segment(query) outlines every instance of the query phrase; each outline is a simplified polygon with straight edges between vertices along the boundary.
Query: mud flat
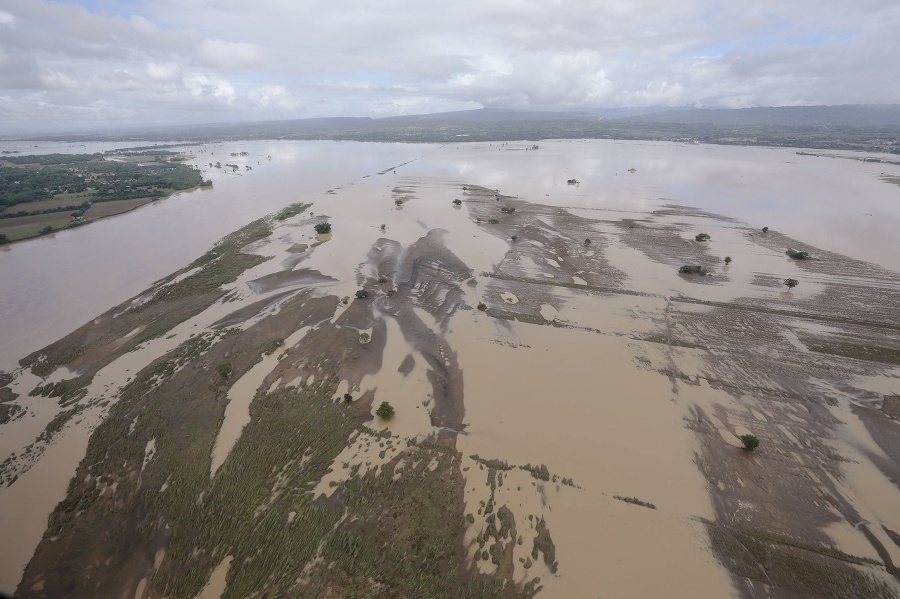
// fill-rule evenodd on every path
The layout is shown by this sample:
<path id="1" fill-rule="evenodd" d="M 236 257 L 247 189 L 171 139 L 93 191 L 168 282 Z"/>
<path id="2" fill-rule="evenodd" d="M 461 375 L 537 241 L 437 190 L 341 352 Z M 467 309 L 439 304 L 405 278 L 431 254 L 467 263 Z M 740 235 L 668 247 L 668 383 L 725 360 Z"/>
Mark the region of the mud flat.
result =
<path id="1" fill-rule="evenodd" d="M 5 556 L 2 584 L 24 597 L 391 596 L 442 597 L 898 597 L 900 554 L 900 427 L 900 274 L 772 231 L 764 233 L 736 219 L 660 198 L 629 210 L 561 206 L 547 195 L 513 194 L 494 181 L 422 174 L 409 163 L 320 194 L 286 218 L 264 218 L 231 235 L 191 265 L 22 361 L 22 368 L 4 379 L 4 404 L 18 406 L 3 429 L 11 459 L 3 463 L 0 532 L 13 531 L 7 508 L 41 484 L 35 475 L 61 446 L 75 454 L 57 469 L 56 507 L 25 519 L 30 551 Z M 739 437 L 751 432 L 762 442 L 753 453 L 742 449 Z M 385 422 L 374 411 L 387 400 L 397 413 Z M 678 274 L 683 264 L 702 265 L 710 275 Z M 317 240 L 312 227 L 331 222 L 332 237 Z M 809 252 L 810 260 L 790 259 L 786 248 Z M 780 282 L 791 277 L 801 284 L 789 292 Z"/>

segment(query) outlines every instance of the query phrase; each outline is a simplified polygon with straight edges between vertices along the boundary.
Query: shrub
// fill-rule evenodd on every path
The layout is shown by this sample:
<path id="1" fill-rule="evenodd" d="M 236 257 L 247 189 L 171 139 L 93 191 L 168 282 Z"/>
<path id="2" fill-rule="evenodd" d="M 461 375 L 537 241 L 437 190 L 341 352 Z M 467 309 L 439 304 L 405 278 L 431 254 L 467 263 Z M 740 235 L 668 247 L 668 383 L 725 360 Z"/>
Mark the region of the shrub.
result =
<path id="1" fill-rule="evenodd" d="M 395 414 L 394 408 L 386 401 L 383 401 L 379 407 L 376 411 L 376 415 L 383 420 L 389 420 L 393 418 Z"/>
<path id="2" fill-rule="evenodd" d="M 368 292 L 364 289 L 360 289 L 355 293 L 355 297 L 358 299 L 364 299 L 368 297 Z"/>
<path id="3" fill-rule="evenodd" d="M 679 268 L 679 273 L 684 274 L 702 274 L 706 271 L 702 266 L 698 265 L 684 265 Z"/>
<path id="4" fill-rule="evenodd" d="M 221 363 L 216 366 L 216 370 L 218 374 L 224 378 L 228 378 L 232 372 L 233 368 L 231 364 L 226 362 L 227 363 Z"/>
<path id="5" fill-rule="evenodd" d="M 787 255 L 793 259 L 802 260 L 809 259 L 811 255 L 807 252 L 803 251 L 797 251 L 793 249 L 787 249 Z"/>
<path id="6" fill-rule="evenodd" d="M 703 242 L 708 241 L 711 239 L 710 235 L 709 235 L 705 233 L 700 233 L 695 236 L 695 240 L 699 242 Z"/>
<path id="7" fill-rule="evenodd" d="M 787 286 L 789 290 L 799 285 L 799 281 L 795 280 L 797 279 L 788 278 L 783 281 L 783 284 Z"/>
<path id="8" fill-rule="evenodd" d="M 732 258 L 730 256 L 726 256 L 724 259 L 725 264 L 727 265 L 731 263 L 732 262 Z"/>
<path id="9" fill-rule="evenodd" d="M 752 434 L 746 434 L 739 437 L 743 445 L 745 450 L 749 451 L 753 451 L 760 444 L 759 439 Z"/>
<path id="10" fill-rule="evenodd" d="M 324 223 L 315 224 L 314 229 L 317 234 L 327 234 L 331 232 L 331 224 L 326 222 Z"/>

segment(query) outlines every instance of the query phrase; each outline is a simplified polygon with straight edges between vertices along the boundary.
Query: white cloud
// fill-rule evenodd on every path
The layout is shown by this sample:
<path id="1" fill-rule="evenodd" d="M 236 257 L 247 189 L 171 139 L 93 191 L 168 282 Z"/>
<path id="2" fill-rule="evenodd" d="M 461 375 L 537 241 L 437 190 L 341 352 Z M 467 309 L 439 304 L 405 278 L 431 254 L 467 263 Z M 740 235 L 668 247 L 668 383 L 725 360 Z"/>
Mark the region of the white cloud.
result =
<path id="1" fill-rule="evenodd" d="M 7 123 L 20 129 L 59 118 L 80 126 L 185 122 L 341 115 L 383 115 L 489 106 L 555 109 L 637 105 L 747 106 L 807 103 L 900 102 L 900 5 L 894 0 L 793 0 L 761 0 L 740 4 L 714 0 L 582 0 L 562 3 L 537 0 L 459 0 L 453 3 L 414 3 L 386 0 L 347 4 L 321 0 L 290 3 L 283 0 L 230 1 L 190 0 L 138 0 L 108 4 L 134 13 L 124 16 L 92 12 L 78 5 L 47 0 L 0 0 L 0 87 Z"/>

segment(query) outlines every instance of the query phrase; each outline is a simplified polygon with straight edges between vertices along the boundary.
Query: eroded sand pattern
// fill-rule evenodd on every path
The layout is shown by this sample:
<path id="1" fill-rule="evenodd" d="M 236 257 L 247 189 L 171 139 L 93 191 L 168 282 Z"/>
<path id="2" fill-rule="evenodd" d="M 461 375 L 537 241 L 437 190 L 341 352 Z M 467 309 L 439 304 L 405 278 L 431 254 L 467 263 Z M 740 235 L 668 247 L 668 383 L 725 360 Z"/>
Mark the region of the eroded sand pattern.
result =
<path id="1" fill-rule="evenodd" d="M 455 172 L 409 162 L 309 197 L 313 204 L 252 224 L 218 244 L 207 256 L 23 361 L 23 369 L 4 379 L 6 404 L 27 405 L 34 418 L 15 417 L 4 427 L 3 514 L 19 508 L 48 466 L 75 475 L 55 509 L 46 500 L 22 526 L 3 516 L 0 530 L 26 538 L 26 549 L 5 553 L 3 589 L 37 545 L 16 591 L 26 597 L 416 596 L 481 597 L 897 597 L 900 559 L 900 274 L 670 199 L 646 197 L 628 209 L 608 208 L 589 182 L 554 199 L 542 188 L 531 196 L 487 171 Z M 754 453 L 743 450 L 738 436 L 751 433 L 762 441 Z M 708 275 L 678 274 L 685 263 L 703 266 Z M 383 401 L 397 411 L 388 421 L 374 415 Z M 32 440 L 61 413 L 49 439 Z M 313 225 L 331 222 L 331 236 L 315 236 Z M 791 260 L 787 248 L 810 252 L 810 260 Z M 802 283 L 789 293 L 780 283 L 788 276 Z M 493 155 L 513 164 L 526 152 Z M 492 149 L 480 144 L 469 149 L 471 157 Z"/>

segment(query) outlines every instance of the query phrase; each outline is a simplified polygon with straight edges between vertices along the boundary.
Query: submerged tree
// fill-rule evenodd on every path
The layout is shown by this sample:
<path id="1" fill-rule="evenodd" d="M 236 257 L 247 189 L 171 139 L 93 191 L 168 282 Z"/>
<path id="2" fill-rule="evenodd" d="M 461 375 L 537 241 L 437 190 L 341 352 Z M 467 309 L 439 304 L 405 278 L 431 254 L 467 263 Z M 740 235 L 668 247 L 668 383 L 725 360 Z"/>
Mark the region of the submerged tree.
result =
<path id="1" fill-rule="evenodd" d="M 376 415 L 383 420 L 389 420 L 393 418 L 395 414 L 394 408 L 386 401 L 383 401 L 379 407 L 376 411 Z"/>
<path id="2" fill-rule="evenodd" d="M 790 289 L 788 290 L 792 289 L 798 285 L 799 285 L 799 281 L 795 279 L 791 278 L 788 278 L 783 281 L 783 284 L 787 286 Z"/>
<path id="3" fill-rule="evenodd" d="M 726 256 L 724 259 L 725 264 L 727 265 L 731 263 L 732 262 L 732 258 L 730 256 Z"/>
<path id="4" fill-rule="evenodd" d="M 709 234 L 704 233 L 700 233 L 695 236 L 695 240 L 699 242 L 709 241 L 711 238 Z"/>
<path id="5" fill-rule="evenodd" d="M 759 439 L 752 434 L 746 434 L 739 437 L 744 447 L 748 451 L 752 451 L 760 445 Z"/>
<path id="6" fill-rule="evenodd" d="M 314 229 L 317 234 L 327 234 L 331 232 L 331 224 L 327 222 L 323 223 L 315 224 Z"/>

